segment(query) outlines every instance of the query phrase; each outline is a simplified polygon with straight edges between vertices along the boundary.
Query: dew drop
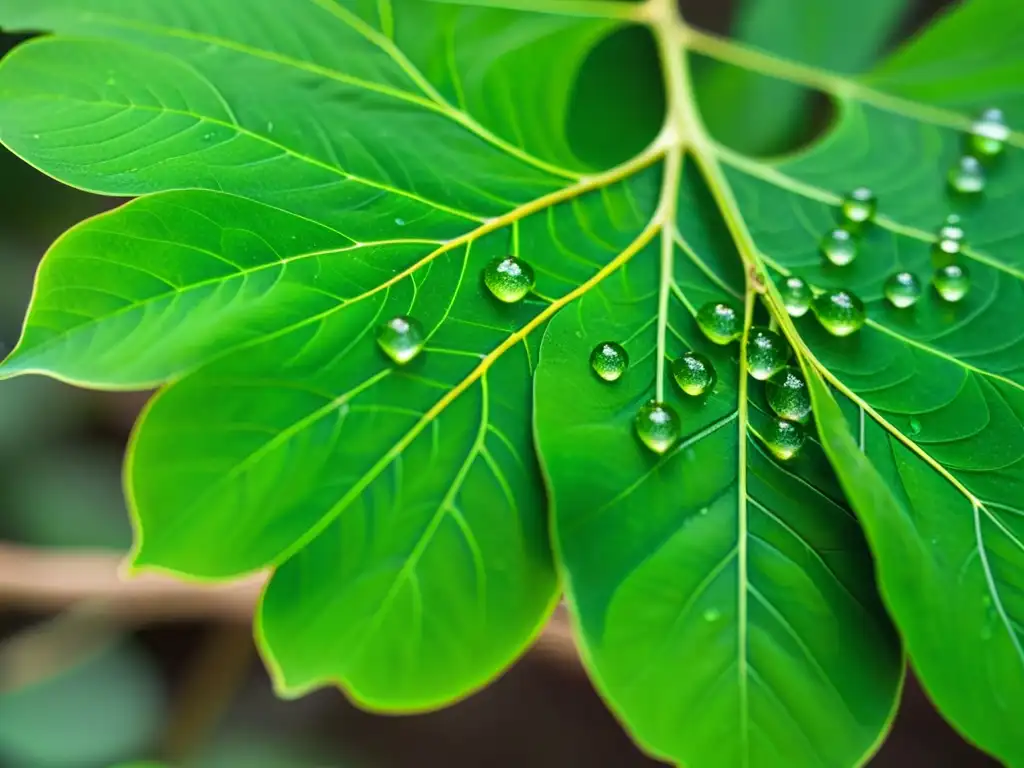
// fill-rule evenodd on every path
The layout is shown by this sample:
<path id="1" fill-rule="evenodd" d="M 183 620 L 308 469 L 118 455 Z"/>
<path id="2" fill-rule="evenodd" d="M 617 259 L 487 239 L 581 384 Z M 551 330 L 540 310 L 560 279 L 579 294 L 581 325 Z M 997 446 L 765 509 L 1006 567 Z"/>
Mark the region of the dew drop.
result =
<path id="1" fill-rule="evenodd" d="M 819 321 L 826 330 L 833 335 L 843 337 L 850 335 L 859 330 L 865 322 L 865 310 L 862 302 L 853 292 L 846 290 L 834 290 L 817 295 L 813 302 L 813 308 Z"/>
<path id="2" fill-rule="evenodd" d="M 709 507 L 704 506 L 700 509 L 698 513 L 701 516 L 706 516 L 709 512 Z"/>
<path id="3" fill-rule="evenodd" d="M 995 108 L 989 108 L 982 112 L 972 126 L 969 136 L 969 144 L 971 151 L 975 156 L 987 158 L 994 157 L 1001 154 L 1010 135 L 1010 130 L 1006 123 L 1002 110 Z"/>
<path id="4" fill-rule="evenodd" d="M 884 285 L 884 295 L 894 307 L 901 309 L 908 308 L 914 305 L 920 297 L 922 292 L 922 285 L 916 276 L 910 272 L 902 271 L 893 274 L 887 279 Z"/>
<path id="5" fill-rule="evenodd" d="M 598 376 L 605 381 L 612 382 L 618 380 L 628 368 L 628 355 L 626 351 L 620 344 L 610 341 L 606 341 L 598 344 L 593 350 L 590 357 L 591 367 Z"/>
<path id="6" fill-rule="evenodd" d="M 916 436 L 920 434 L 922 427 L 921 422 L 915 417 L 910 417 L 908 424 L 908 431 L 910 436 Z"/>
<path id="7" fill-rule="evenodd" d="M 672 374 L 677 384 L 684 393 L 693 396 L 699 396 L 712 389 L 716 383 L 717 375 L 713 364 L 706 356 L 689 350 L 672 363 Z"/>
<path id="8" fill-rule="evenodd" d="M 779 289 L 785 308 L 790 316 L 798 318 L 803 316 L 809 311 L 813 294 L 807 283 L 801 278 L 794 275 L 784 277 L 779 284 Z"/>
<path id="9" fill-rule="evenodd" d="M 703 612 L 702 617 L 705 622 L 709 623 L 713 623 L 721 619 L 722 615 L 721 610 L 710 608 Z"/>
<path id="10" fill-rule="evenodd" d="M 405 364 L 414 358 L 423 349 L 425 336 L 422 326 L 416 319 L 406 316 L 396 316 L 377 328 L 377 342 L 381 349 L 395 362 L 399 364 Z"/>
<path id="11" fill-rule="evenodd" d="M 857 255 L 857 244 L 851 232 L 843 228 L 836 228 L 827 233 L 820 243 L 821 253 L 833 264 L 837 266 L 844 266 L 853 262 Z"/>
<path id="12" fill-rule="evenodd" d="M 965 239 L 965 232 L 962 226 L 960 217 L 956 214 L 950 214 L 943 225 L 938 231 L 936 241 L 933 247 L 933 264 L 937 267 L 950 263 L 955 256 L 959 255 L 963 247 Z"/>
<path id="13" fill-rule="evenodd" d="M 866 187 L 858 187 L 846 195 L 843 199 L 841 208 L 844 219 L 852 225 L 860 225 L 873 219 L 877 210 L 877 199 L 872 190 Z"/>
<path id="14" fill-rule="evenodd" d="M 933 285 L 943 300 L 950 302 L 957 302 L 964 298 L 970 289 L 970 277 L 968 269 L 964 266 L 959 264 L 948 264 L 935 270 L 933 277 Z"/>
<path id="15" fill-rule="evenodd" d="M 736 309 L 729 305 L 718 302 L 708 302 L 699 309 L 696 319 L 699 326 L 707 338 L 716 344 L 725 345 L 739 338 L 742 332 L 742 320 Z"/>
<path id="16" fill-rule="evenodd" d="M 781 418 L 802 423 L 806 421 L 812 410 L 810 395 L 805 381 L 799 369 L 793 366 L 789 366 L 774 374 L 766 383 L 766 397 L 770 406 Z"/>
<path id="17" fill-rule="evenodd" d="M 789 346 L 781 336 L 766 328 L 751 328 L 746 347 L 747 368 L 750 375 L 756 379 L 761 380 L 766 380 L 785 366 L 790 354 Z"/>
<path id="18" fill-rule="evenodd" d="M 985 172 L 979 160 L 971 155 L 963 155 L 950 170 L 948 176 L 948 182 L 951 189 L 955 192 L 967 195 L 974 195 L 983 191 L 985 184 Z"/>
<path id="19" fill-rule="evenodd" d="M 403 218 L 396 218 L 395 217 L 394 222 L 397 226 L 405 226 L 406 222 Z"/>
<path id="20" fill-rule="evenodd" d="M 680 423 L 677 415 L 670 405 L 652 400 L 642 406 L 637 414 L 635 424 L 637 435 L 647 448 L 657 454 L 662 454 L 669 450 L 678 439 L 680 434 Z"/>
<path id="21" fill-rule="evenodd" d="M 767 428 L 763 437 L 765 444 L 775 457 L 785 461 L 793 458 L 799 453 L 806 440 L 806 433 L 802 426 L 794 422 L 784 419 L 774 419 Z"/>
<path id="22" fill-rule="evenodd" d="M 491 293 L 499 300 L 506 303 L 514 303 L 525 297 L 533 288 L 535 284 L 535 279 L 533 270 L 527 263 L 513 256 L 507 256 L 495 259 L 485 268 L 483 276 L 485 284 Z"/>

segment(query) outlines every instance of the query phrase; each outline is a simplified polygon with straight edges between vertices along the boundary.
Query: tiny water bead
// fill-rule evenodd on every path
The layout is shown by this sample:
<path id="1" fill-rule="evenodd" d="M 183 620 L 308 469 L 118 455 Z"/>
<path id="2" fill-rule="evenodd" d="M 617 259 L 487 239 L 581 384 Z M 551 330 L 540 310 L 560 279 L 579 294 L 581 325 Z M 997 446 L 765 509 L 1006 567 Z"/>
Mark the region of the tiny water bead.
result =
<path id="1" fill-rule="evenodd" d="M 985 186 L 985 171 L 979 160 L 971 155 L 963 155 L 950 170 L 948 176 L 948 182 L 952 190 L 957 193 L 967 195 L 973 195 L 982 192 Z"/>
<path id="2" fill-rule="evenodd" d="M 751 329 L 747 342 L 746 350 L 747 368 L 750 375 L 756 379 L 761 380 L 767 379 L 784 367 L 789 357 L 790 349 L 784 339 L 776 333 L 766 328 L 755 327 Z"/>
<path id="3" fill-rule="evenodd" d="M 972 126 L 969 136 L 969 144 L 971 152 L 976 156 L 988 158 L 997 156 L 1003 151 L 1006 142 L 1010 136 L 1010 129 L 1006 123 L 1003 111 L 995 107 L 983 111 Z"/>
<path id="4" fill-rule="evenodd" d="M 703 355 L 689 350 L 673 362 L 672 371 L 674 379 L 683 392 L 691 396 L 699 396 L 712 389 L 717 379 L 715 368 L 709 359 Z"/>
<path id="5" fill-rule="evenodd" d="M 804 316 L 810 309 L 813 293 L 809 285 L 801 277 L 791 275 L 783 278 L 779 285 L 780 294 L 784 305 L 789 315 L 796 318 Z"/>
<path id="6" fill-rule="evenodd" d="M 935 267 L 951 263 L 962 250 L 965 239 L 965 232 L 958 214 L 950 214 L 943 225 L 938 231 L 937 238 L 932 251 L 932 260 Z"/>
<path id="7" fill-rule="evenodd" d="M 873 219 L 877 211 L 877 199 L 872 190 L 866 187 L 858 187 L 850 192 L 843 198 L 841 208 L 844 219 L 849 223 L 855 225 L 860 225 Z"/>
<path id="8" fill-rule="evenodd" d="M 699 309 L 696 317 L 697 323 L 707 338 L 716 344 L 723 345 L 728 344 L 739 338 L 742 332 L 742 320 L 738 311 L 732 306 L 719 302 L 708 302 Z"/>
<path id="9" fill-rule="evenodd" d="M 853 262 L 857 255 L 857 244 L 851 232 L 843 228 L 836 228 L 827 233 L 821 242 L 820 247 L 823 255 L 833 264 L 837 266 L 844 266 Z"/>
<path id="10" fill-rule="evenodd" d="M 866 317 L 863 303 L 853 292 L 846 290 L 834 290 L 817 295 L 813 302 L 813 308 L 819 321 L 826 330 L 833 335 L 843 337 L 850 335 L 857 331 L 863 326 Z"/>
<path id="11" fill-rule="evenodd" d="M 651 400 L 640 408 L 635 420 L 635 427 L 638 436 L 647 448 L 659 455 L 664 453 L 671 448 L 680 436 L 680 420 L 671 406 L 655 400 Z"/>
<path id="12" fill-rule="evenodd" d="M 499 300 L 506 303 L 514 303 L 524 298 L 533 288 L 535 284 L 535 277 L 532 268 L 525 262 L 513 256 L 507 256 L 495 259 L 485 268 L 483 277 L 485 284 L 491 293 Z"/>
<path id="13" fill-rule="evenodd" d="M 789 366 L 774 374 L 766 383 L 766 397 L 771 408 L 782 418 L 790 421 L 805 422 L 812 410 L 812 406 L 808 389 L 805 381 L 799 369 L 793 366 Z"/>
<path id="14" fill-rule="evenodd" d="M 933 284 L 940 297 L 948 302 L 958 302 L 968 293 L 971 283 L 970 275 L 967 267 L 959 264 L 950 264 L 937 268 L 933 276 Z"/>
<path id="15" fill-rule="evenodd" d="M 902 271 L 893 274 L 887 279 L 884 285 L 884 295 L 894 307 L 901 309 L 908 308 L 914 305 L 920 297 L 922 292 L 921 283 L 915 275 L 906 271 Z"/>
<path id="16" fill-rule="evenodd" d="M 794 458 L 801 450 L 806 440 L 806 434 L 804 429 L 800 424 L 784 419 L 773 419 L 764 432 L 763 437 L 765 444 L 775 457 L 784 461 Z"/>
<path id="17" fill-rule="evenodd" d="M 406 316 L 396 316 L 378 327 L 376 336 L 377 342 L 383 352 L 395 362 L 399 364 L 404 364 L 415 358 L 423 348 L 425 336 L 422 326 L 416 319 Z"/>
<path id="18" fill-rule="evenodd" d="M 616 342 L 606 341 L 598 344 L 591 353 L 590 364 L 596 374 L 602 379 L 609 382 L 617 381 L 628 368 L 628 355 L 625 349 Z"/>

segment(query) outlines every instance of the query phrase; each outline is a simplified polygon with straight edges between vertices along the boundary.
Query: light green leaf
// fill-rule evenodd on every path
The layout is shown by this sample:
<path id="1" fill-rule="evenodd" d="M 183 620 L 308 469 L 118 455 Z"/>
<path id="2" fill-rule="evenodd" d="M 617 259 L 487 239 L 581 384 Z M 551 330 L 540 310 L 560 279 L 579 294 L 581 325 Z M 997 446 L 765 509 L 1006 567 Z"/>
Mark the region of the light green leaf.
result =
<path id="1" fill-rule="evenodd" d="M 285 25 L 277 0 L 228 4 L 49 0 L 6 3 L 0 21 L 9 27 L 66 33 L 26 43 L 5 59 L 0 72 L 0 122 L 4 144 L 66 182 L 109 194 L 158 193 L 76 227 L 54 246 L 41 270 L 26 332 L 2 370 L 8 375 L 36 371 L 103 388 L 142 388 L 174 379 L 149 406 L 133 439 L 126 476 L 137 527 L 134 565 L 217 579 L 273 566 L 276 570 L 259 611 L 259 636 L 279 690 L 290 695 L 336 680 L 367 706 L 406 710 L 436 706 L 483 684 L 516 657 L 543 625 L 557 595 L 528 415 L 533 357 L 525 337 L 627 250 L 649 217 L 654 151 L 630 159 L 630 142 L 614 148 L 627 162 L 593 174 L 589 162 L 615 163 L 611 148 L 591 141 L 579 161 L 566 132 L 598 104 L 573 88 L 616 63 L 590 52 L 599 40 L 651 48 L 647 32 L 614 34 L 622 23 L 418 3 L 345 5 L 323 0 L 289 6 Z M 481 294 L 477 274 L 489 261 L 510 251 L 528 255 L 538 275 L 536 297 L 512 307 Z M 398 370 L 373 344 L 374 326 L 397 314 L 414 314 L 429 335 L 425 352 Z M 648 144 L 660 114 L 652 124 L 628 120 L 634 148 Z"/>
<path id="2" fill-rule="evenodd" d="M 1019 398 L 1021 277 L 1016 219 L 1024 139 L 1015 132 L 979 203 L 964 208 L 976 285 L 964 303 L 947 306 L 931 295 L 902 315 L 881 302 L 880 282 L 898 263 L 925 273 L 933 231 L 951 207 L 944 178 L 974 108 L 1000 105 L 1019 125 L 1022 10 L 1011 0 L 973 0 L 874 73 L 854 80 L 712 37 L 683 24 L 670 0 L 634 4 L 593 0 L 478 0 L 470 4 L 398 0 L 223 0 L 6 0 L 0 25 L 58 33 L 20 46 L 0 64 L 0 141 L 61 181 L 109 194 L 145 196 L 68 232 L 45 258 L 23 336 L 0 376 L 37 372 L 105 389 L 166 385 L 144 414 L 128 453 L 128 487 L 136 524 L 135 565 L 209 579 L 273 569 L 258 615 L 258 636 L 280 692 L 291 695 L 336 682 L 365 707 L 408 712 L 452 702 L 493 678 L 523 650 L 547 618 L 557 592 L 535 436 L 551 501 L 557 562 L 590 672 L 639 743 L 661 757 L 691 765 L 855 765 L 883 739 L 899 690 L 902 654 L 874 588 L 871 544 L 885 597 L 925 685 L 958 727 L 1000 758 L 1019 761 L 1023 745 L 1012 715 L 1024 706 L 1019 462 L 1024 445 Z M 689 85 L 693 53 L 835 96 L 840 121 L 811 151 L 777 164 L 753 160 L 715 143 L 703 125 Z M 770 410 L 741 358 L 752 323 L 774 322 L 796 351 L 820 411 L 801 457 L 773 460 L 762 443 Z M 818 289 L 846 283 L 866 298 L 870 320 L 860 335 L 836 340 L 807 318 L 793 324 L 767 278 L 797 269 Z M 881 195 L 883 213 L 865 234 L 860 258 L 841 273 L 821 267 L 817 247 L 843 191 L 867 183 Z M 683 414 L 683 440 L 658 459 L 632 435 L 637 407 L 654 395 Z M 718 389 L 701 403 L 677 395 L 665 363 L 688 346 L 704 350 L 718 365 Z M 492 259 L 511 253 L 533 265 L 536 289 L 509 306 L 490 297 L 479 275 Z M 725 299 L 746 310 L 740 347 L 710 347 L 691 318 L 703 302 Z M 415 316 L 428 337 L 421 355 L 396 366 L 373 344 L 375 327 L 400 313 Z M 618 384 L 599 382 L 588 368 L 589 351 L 601 340 L 625 342 L 633 363 Z M 978 55 L 989 31 L 1000 44 L 991 57 Z"/>

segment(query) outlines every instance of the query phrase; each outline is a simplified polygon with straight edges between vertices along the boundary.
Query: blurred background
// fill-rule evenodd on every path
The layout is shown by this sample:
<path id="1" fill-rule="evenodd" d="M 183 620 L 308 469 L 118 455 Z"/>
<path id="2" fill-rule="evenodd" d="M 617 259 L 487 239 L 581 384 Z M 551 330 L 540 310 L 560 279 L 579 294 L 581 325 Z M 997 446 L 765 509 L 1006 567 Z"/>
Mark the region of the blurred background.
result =
<path id="1" fill-rule="evenodd" d="M 637 751 L 588 684 L 560 615 L 536 648 L 492 687 L 441 713 L 403 717 L 374 716 L 354 709 L 338 691 L 321 691 L 296 702 L 277 701 L 253 647 L 248 621 L 257 584 L 203 592 L 158 581 L 119 583 L 115 565 L 132 538 L 121 491 L 120 467 L 127 436 L 146 395 L 85 392 L 43 378 L 22 378 L 0 384 L 0 768 L 100 768 L 159 764 L 216 768 L 280 768 L 372 766 L 657 766 Z M 857 71 L 920 27 L 947 2 L 943 0 L 816 2 L 829 17 L 873 7 L 865 45 L 851 50 L 846 22 L 823 24 L 805 0 L 685 0 L 687 18 L 717 32 L 732 29 L 751 42 L 841 71 Z M 47 178 L 0 150 L 0 357 L 14 345 L 31 290 L 32 275 L 44 251 L 68 226 L 121 202 L 72 190 Z M 790 151 L 828 126 L 830 106 L 799 89 L 701 62 L 702 106 L 717 135 L 743 151 L 764 154 Z M 995 764 L 963 742 L 936 714 L 916 684 L 910 679 L 894 731 L 871 765 L 983 766 Z M 13 37 L 0 37 L 0 52 L 17 42 Z"/>

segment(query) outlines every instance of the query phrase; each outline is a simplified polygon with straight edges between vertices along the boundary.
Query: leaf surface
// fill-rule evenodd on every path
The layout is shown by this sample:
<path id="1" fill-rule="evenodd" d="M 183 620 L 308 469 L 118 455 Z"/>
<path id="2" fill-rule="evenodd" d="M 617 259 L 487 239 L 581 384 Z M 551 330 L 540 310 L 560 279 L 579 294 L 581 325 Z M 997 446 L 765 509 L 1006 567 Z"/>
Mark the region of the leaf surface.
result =
<path id="1" fill-rule="evenodd" d="M 622 254 L 644 228 L 652 154 L 595 176 L 569 149 L 565 127 L 578 71 L 593 47 L 622 24 L 425 4 L 336 4 L 327 0 L 290 5 L 283 25 L 280 3 L 53 1 L 5 3 L 1 20 L 7 27 L 58 32 L 21 46 L 4 61 L 0 78 L 0 122 L 4 144 L 67 183 L 112 195 L 155 193 L 73 229 L 54 246 L 42 268 L 23 339 L 2 369 L 7 375 L 37 370 L 95 387 L 140 388 L 173 380 L 150 405 L 133 439 L 126 476 L 137 527 L 134 565 L 219 579 L 271 566 L 277 570 L 258 612 L 259 635 L 279 689 L 292 694 L 336 680 L 367 706 L 406 710 L 435 706 L 483 684 L 518 654 L 548 616 L 555 594 L 541 488 L 530 435 L 531 353 L 525 340 L 570 295 Z M 508 307 L 480 292 L 479 270 L 498 255 L 537 251 L 537 296 Z M 397 314 L 414 314 L 430 336 L 422 356 L 396 370 L 373 342 L 375 325 Z"/>
<path id="2" fill-rule="evenodd" d="M 208 579 L 274 569 L 257 614 L 257 634 L 280 691 L 293 695 L 336 681 L 364 706 L 400 712 L 438 706 L 482 686 L 521 653 L 548 615 L 558 590 L 549 547 L 547 500 L 557 562 L 587 666 L 615 711 L 651 753 L 690 765 L 857 765 L 882 739 L 898 695 L 903 659 L 872 573 L 928 689 L 959 728 L 1002 759 L 1020 760 L 1022 745 L 1011 715 L 1023 706 L 1020 478 L 1022 452 L 1019 227 L 1020 133 L 1015 133 L 980 203 L 964 207 L 975 286 L 955 307 L 929 295 L 912 312 L 896 313 L 881 300 L 880 281 L 899 264 L 926 274 L 933 231 L 952 206 L 943 181 L 974 109 L 994 102 L 1020 123 L 1018 8 L 1007 0 L 973 0 L 865 77 L 846 78 L 700 33 L 679 20 L 672 3 L 507 0 L 470 3 L 252 0 L 211 4 L 197 0 L 7 0 L 0 12 L 5 28 L 58 33 L 23 44 L 0 63 L 0 141 L 44 171 L 83 189 L 141 198 L 69 231 L 45 257 L 22 339 L 0 376 L 39 372 L 103 389 L 161 385 L 132 438 L 126 478 L 137 529 L 133 564 Z M 841 110 L 837 125 L 806 153 L 774 163 L 749 159 L 714 142 L 697 112 L 689 82 L 692 53 L 828 92 Z M 774 322 L 789 340 L 813 390 L 818 417 L 802 455 L 787 463 L 772 458 L 762 441 L 771 412 L 742 360 L 750 327 Z M 843 340 L 785 314 L 768 277 L 798 270 L 819 290 L 843 283 L 866 298 L 870 320 L 861 333 Z M 865 183 L 879 192 L 883 211 L 844 273 L 822 268 L 816 246 L 845 190 Z M 632 434 L 635 412 L 651 396 L 672 403 L 682 416 L 684 438 L 662 458 L 647 452 Z M 490 297 L 479 276 L 490 261 L 510 253 L 530 262 L 538 279 L 531 296 L 508 306 Z M 426 347 L 410 364 L 395 367 L 372 340 L 381 321 L 408 313 L 425 327 Z M 715 360 L 719 386 L 704 400 L 684 399 L 672 382 L 667 363 L 689 347 Z M 710 300 L 733 301 L 746 318 L 740 345 L 712 347 L 693 322 L 697 307 Z M 603 340 L 624 342 L 633 362 L 621 382 L 599 382 L 586 360 Z M 1002 26 L 993 57 L 979 55 L 987 30 Z"/>

